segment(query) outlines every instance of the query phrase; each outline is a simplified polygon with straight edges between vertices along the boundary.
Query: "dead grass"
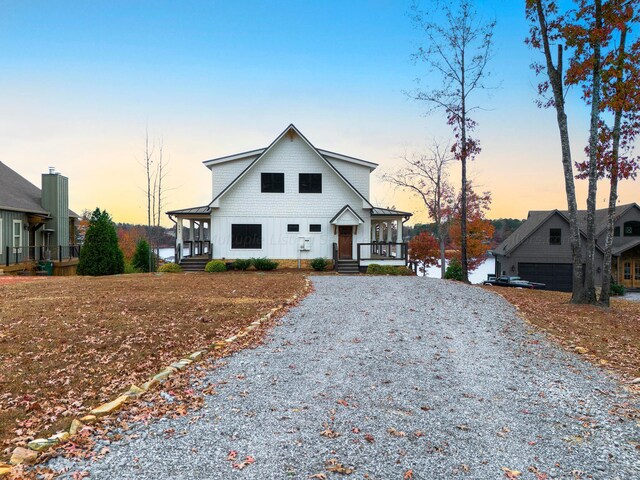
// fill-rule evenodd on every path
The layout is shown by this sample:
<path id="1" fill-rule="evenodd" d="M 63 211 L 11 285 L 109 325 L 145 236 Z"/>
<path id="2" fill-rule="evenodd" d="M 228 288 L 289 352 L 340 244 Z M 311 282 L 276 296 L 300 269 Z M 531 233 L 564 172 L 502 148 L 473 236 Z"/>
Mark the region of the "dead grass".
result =
<path id="1" fill-rule="evenodd" d="M 590 361 L 620 374 L 627 379 L 640 378 L 640 303 L 619 299 L 612 299 L 610 309 L 587 305 L 575 305 L 570 303 L 570 294 L 560 292 L 491 287 L 483 287 L 501 295 L 516 307 L 525 319 L 548 334 L 562 345 L 574 351 L 580 351 L 580 347 L 588 349 L 584 356 Z"/>
<path id="2" fill-rule="evenodd" d="M 162 367 L 202 347 L 229 336 L 303 289 L 303 274 L 290 272 L 266 274 L 249 272 L 236 272 L 223 274 L 200 274 L 128 275 L 112 277 L 55 277 L 32 282 L 0 282 L 0 441 L 3 448 L 30 440 L 34 435 L 66 427 L 74 416 L 86 414 L 89 408 L 112 398 L 131 384 L 143 382 Z"/>

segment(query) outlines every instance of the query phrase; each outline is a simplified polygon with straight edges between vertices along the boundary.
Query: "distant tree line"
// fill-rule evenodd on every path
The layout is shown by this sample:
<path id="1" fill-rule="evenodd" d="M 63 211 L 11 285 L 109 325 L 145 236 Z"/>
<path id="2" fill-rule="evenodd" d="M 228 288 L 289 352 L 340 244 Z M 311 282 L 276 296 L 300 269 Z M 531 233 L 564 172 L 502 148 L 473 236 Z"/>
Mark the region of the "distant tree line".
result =
<path id="1" fill-rule="evenodd" d="M 491 247 L 495 247 L 510 236 L 524 221 L 523 220 L 508 218 L 503 218 L 499 219 L 493 219 L 488 221 L 494 226 L 494 231 L 491 240 Z M 437 226 L 435 222 L 431 223 L 418 223 L 412 226 L 405 226 L 403 229 L 403 239 L 409 240 L 423 232 L 427 232 L 435 236 L 437 232 Z"/>

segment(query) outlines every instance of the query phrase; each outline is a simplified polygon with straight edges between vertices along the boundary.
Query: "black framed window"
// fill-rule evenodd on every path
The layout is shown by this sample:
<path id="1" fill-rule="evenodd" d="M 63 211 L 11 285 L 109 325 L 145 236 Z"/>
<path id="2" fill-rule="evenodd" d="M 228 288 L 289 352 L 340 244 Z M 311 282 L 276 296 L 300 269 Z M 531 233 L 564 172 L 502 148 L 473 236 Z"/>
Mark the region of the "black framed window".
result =
<path id="1" fill-rule="evenodd" d="M 232 249 L 262 249 L 262 224 L 232 224 Z"/>
<path id="2" fill-rule="evenodd" d="M 287 227 L 287 232 L 299 232 L 299 224 L 288 224 Z"/>
<path id="3" fill-rule="evenodd" d="M 614 237 L 620 237 L 620 228 L 621 227 L 618 226 L 614 227 Z"/>
<path id="4" fill-rule="evenodd" d="M 261 173 L 261 192 L 266 193 L 284 193 L 284 173 Z"/>
<path id="5" fill-rule="evenodd" d="M 322 193 L 322 174 L 318 173 L 299 173 L 299 193 Z"/>
<path id="6" fill-rule="evenodd" d="M 630 221 L 624 223 L 624 235 L 625 237 L 630 236 L 640 236 L 640 221 Z"/>
<path id="7" fill-rule="evenodd" d="M 310 224 L 309 227 L 309 231 L 312 232 L 321 232 L 322 230 L 321 224 Z"/>
<path id="8" fill-rule="evenodd" d="M 562 241 L 562 230 L 558 228 L 553 228 L 549 230 L 549 244 L 552 245 L 561 245 Z"/>

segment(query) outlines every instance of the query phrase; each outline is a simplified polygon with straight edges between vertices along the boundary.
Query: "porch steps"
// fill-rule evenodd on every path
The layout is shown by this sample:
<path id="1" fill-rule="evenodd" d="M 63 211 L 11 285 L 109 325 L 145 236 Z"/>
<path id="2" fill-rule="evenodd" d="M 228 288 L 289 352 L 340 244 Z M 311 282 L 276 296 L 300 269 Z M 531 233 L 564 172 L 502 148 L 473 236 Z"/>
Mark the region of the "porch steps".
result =
<path id="1" fill-rule="evenodd" d="M 358 264 L 358 260 L 338 260 L 336 267 L 336 271 L 340 274 L 356 274 L 360 273 Z"/>
<path id="2" fill-rule="evenodd" d="M 180 265 L 185 272 L 203 272 L 207 263 L 211 260 L 206 256 L 197 256 L 195 257 L 187 257 L 180 260 Z"/>

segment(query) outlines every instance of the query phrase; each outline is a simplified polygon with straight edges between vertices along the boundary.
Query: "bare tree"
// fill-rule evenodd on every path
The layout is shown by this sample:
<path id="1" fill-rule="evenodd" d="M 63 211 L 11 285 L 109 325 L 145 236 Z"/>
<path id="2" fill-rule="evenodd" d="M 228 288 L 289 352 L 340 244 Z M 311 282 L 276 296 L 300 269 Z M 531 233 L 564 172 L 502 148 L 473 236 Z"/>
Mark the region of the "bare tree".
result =
<path id="1" fill-rule="evenodd" d="M 436 225 L 436 237 L 439 243 L 441 270 L 441 278 L 444 278 L 446 268 L 445 247 L 447 236 L 447 223 L 448 209 L 447 200 L 453 199 L 453 190 L 448 181 L 447 167 L 454 160 L 449 144 L 440 145 L 435 139 L 429 153 L 424 155 L 404 156 L 405 167 L 392 173 L 385 173 L 381 178 L 397 187 L 409 191 L 422 200 L 430 217 Z"/>
<path id="2" fill-rule="evenodd" d="M 484 81 L 489 75 L 487 66 L 492 54 L 495 21 L 481 22 L 471 0 L 459 0 L 446 3 L 432 0 L 429 12 L 422 12 L 415 3 L 412 8 L 412 15 L 415 25 L 424 32 L 426 46 L 420 48 L 413 57 L 416 62 L 424 62 L 432 72 L 438 75 L 441 81 L 440 87 L 426 90 L 420 88 L 411 94 L 414 99 L 426 102 L 430 112 L 437 110 L 444 111 L 448 124 L 452 127 L 456 140 L 452 147 L 452 151 L 461 164 L 461 190 L 462 194 L 461 215 L 461 259 L 463 275 L 463 281 L 468 282 L 467 241 L 467 162 L 474 159 L 480 152 L 480 143 L 470 135 L 477 125 L 470 115 L 479 106 L 472 104 L 472 95 L 478 90 L 486 88 Z M 433 20 L 435 12 L 443 12 L 444 21 L 440 24 Z"/>
<path id="3" fill-rule="evenodd" d="M 530 30 L 530 37 L 526 40 L 532 47 L 542 51 L 545 59 L 545 65 L 535 65 L 537 73 L 546 72 L 547 80 L 540 84 L 539 93 L 544 94 L 551 88 L 552 98 L 545 102 L 538 100 L 540 106 L 555 108 L 561 143 L 562 159 L 568 208 L 570 228 L 570 241 L 572 253 L 573 271 L 573 284 L 572 303 L 581 303 L 585 302 L 584 276 L 580 232 L 577 220 L 577 205 L 567 116 L 565 109 L 565 85 L 563 73 L 563 47 L 559 44 L 557 48 L 557 60 L 554 64 L 551 48 L 551 43 L 560 40 L 561 17 L 559 17 L 556 3 L 548 0 L 527 0 L 526 7 L 526 13 L 531 25 Z"/>

